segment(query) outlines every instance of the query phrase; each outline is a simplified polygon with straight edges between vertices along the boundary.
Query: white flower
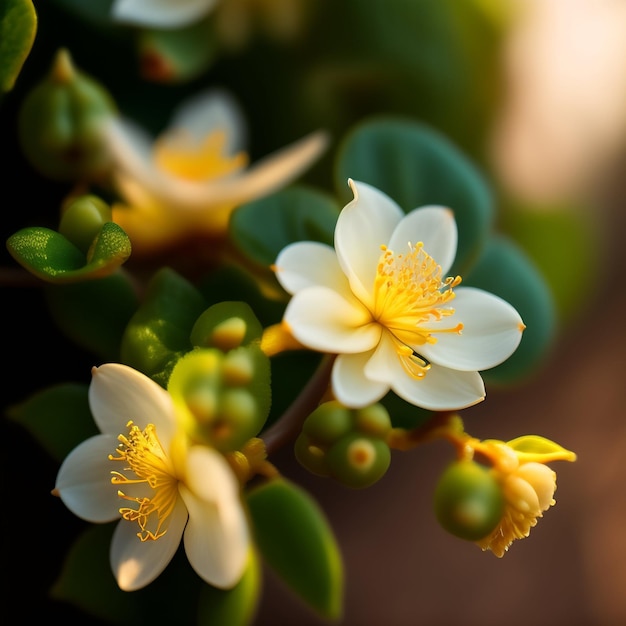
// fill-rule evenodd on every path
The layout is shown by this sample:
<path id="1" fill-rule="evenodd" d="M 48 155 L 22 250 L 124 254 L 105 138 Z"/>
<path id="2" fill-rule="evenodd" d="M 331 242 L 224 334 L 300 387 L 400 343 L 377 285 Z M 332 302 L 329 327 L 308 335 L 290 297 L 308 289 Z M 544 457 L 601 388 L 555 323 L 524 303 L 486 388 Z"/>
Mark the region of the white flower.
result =
<path id="1" fill-rule="evenodd" d="M 210 12 L 218 0 L 114 0 L 111 11 L 113 18 L 118 21 L 145 27 L 164 28 L 177 28 L 189 25 L 199 20 Z"/>
<path id="2" fill-rule="evenodd" d="M 227 92 L 215 89 L 198 94 L 182 104 L 174 113 L 167 129 L 154 141 L 144 130 L 121 118 L 110 119 L 103 127 L 103 135 L 111 156 L 113 182 L 123 201 L 113 206 L 113 218 L 128 234 L 133 245 L 133 254 L 149 253 L 186 237 L 224 236 L 231 212 L 240 204 L 267 195 L 292 181 L 316 160 L 326 147 L 328 139 L 324 132 L 315 132 L 247 168 L 247 154 L 243 151 L 246 141 L 244 120 L 237 104 Z"/>
<path id="3" fill-rule="evenodd" d="M 414 405 L 433 410 L 453 410 L 473 405 L 485 397 L 484 385 L 479 371 L 493 367 L 508 358 L 519 345 L 524 325 L 517 311 L 501 298 L 478 289 L 457 286 L 461 278 L 444 278 L 456 255 L 457 231 L 452 210 L 433 206 L 417 209 L 406 215 L 389 197 L 366 183 L 349 181 L 355 197 L 341 212 L 335 229 L 334 248 L 317 242 L 298 242 L 286 247 L 279 255 L 275 264 L 277 278 L 286 291 L 293 295 L 286 309 L 283 321 L 296 340 L 308 348 L 338 355 L 332 370 L 332 388 L 337 400 L 350 407 L 362 407 L 378 401 L 390 390 Z"/>
<path id="4" fill-rule="evenodd" d="M 101 432 L 76 447 L 63 462 L 58 473 L 55 491 L 74 514 L 90 522 L 101 523 L 120 520 L 115 530 L 110 551 L 111 566 L 121 589 L 130 591 L 145 587 L 162 572 L 176 552 L 182 537 L 190 564 L 202 579 L 216 587 L 230 588 L 238 582 L 244 571 L 250 543 L 247 521 L 240 498 L 239 483 L 224 457 L 207 446 L 188 446 L 177 427 L 172 400 L 168 392 L 140 372 L 121 364 L 106 364 L 92 370 L 93 379 L 89 391 L 89 401 L 94 419 Z"/>

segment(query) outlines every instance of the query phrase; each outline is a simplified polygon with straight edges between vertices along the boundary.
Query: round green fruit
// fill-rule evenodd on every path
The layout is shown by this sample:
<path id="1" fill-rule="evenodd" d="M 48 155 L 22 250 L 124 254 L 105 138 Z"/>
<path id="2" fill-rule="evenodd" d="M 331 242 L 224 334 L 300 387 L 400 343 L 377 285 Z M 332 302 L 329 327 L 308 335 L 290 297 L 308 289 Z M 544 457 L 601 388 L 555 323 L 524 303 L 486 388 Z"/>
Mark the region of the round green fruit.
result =
<path id="1" fill-rule="evenodd" d="M 451 464 L 440 477 L 434 492 L 434 508 L 436 517 L 442 527 L 450 533 L 465 540 L 477 541 L 489 535 L 499 523 L 504 511 L 504 498 L 499 484 L 487 468 L 473 461 L 458 461 Z"/>

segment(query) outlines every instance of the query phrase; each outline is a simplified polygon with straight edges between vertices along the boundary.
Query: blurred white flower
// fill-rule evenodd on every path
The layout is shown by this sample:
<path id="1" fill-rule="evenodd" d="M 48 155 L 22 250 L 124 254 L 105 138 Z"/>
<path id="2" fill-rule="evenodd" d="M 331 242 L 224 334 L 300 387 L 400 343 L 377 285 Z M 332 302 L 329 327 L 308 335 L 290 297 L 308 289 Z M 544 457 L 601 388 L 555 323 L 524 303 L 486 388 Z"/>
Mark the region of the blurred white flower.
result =
<path id="1" fill-rule="evenodd" d="M 104 137 L 111 155 L 113 183 L 123 201 L 113 205 L 113 218 L 129 235 L 135 256 L 152 252 L 190 236 L 224 237 L 231 212 L 242 203 L 265 196 L 294 180 L 321 155 L 327 145 L 328 137 L 324 132 L 315 132 L 248 167 L 248 157 L 244 150 L 246 141 L 244 120 L 236 102 L 224 91 L 210 90 L 192 97 L 175 112 L 168 128 L 154 141 L 144 130 L 121 118 L 112 119 L 104 126 Z"/>
<path id="2" fill-rule="evenodd" d="M 139 26 L 158 28 L 180 28 L 197 21 L 212 11 L 218 0 L 114 0 L 111 11 L 114 19 L 118 21 Z"/>
<path id="3" fill-rule="evenodd" d="M 525 0 L 516 4 L 504 52 L 504 69 L 505 90 L 501 113 L 496 121 L 493 140 L 493 165 L 506 186 L 525 200 L 548 203 L 570 198 L 601 181 L 604 171 L 626 145 L 626 3 L 621 0 Z"/>
<path id="4" fill-rule="evenodd" d="M 390 390 L 414 405 L 435 410 L 450 410 L 470 406 L 484 399 L 484 385 L 479 371 L 493 367 L 508 358 L 518 346 L 524 326 L 518 313 L 511 305 L 494 295 L 475 288 L 457 286 L 461 277 L 445 277 L 455 258 L 457 245 L 457 227 L 451 209 L 434 206 L 420 208 L 406 214 L 385 194 L 365 183 L 349 181 L 355 197 L 341 212 L 335 229 L 334 248 L 318 242 L 298 242 L 285 247 L 275 262 L 276 276 L 285 290 L 293 295 L 285 311 L 283 323 L 296 340 L 308 348 L 338 355 L 332 370 L 332 386 L 335 397 L 346 406 L 359 408 L 377 402 Z"/>
<path id="5" fill-rule="evenodd" d="M 74 514 L 90 522 L 102 523 L 120 520 L 114 532 L 110 553 L 111 565 L 120 589 L 131 591 L 144 587 L 160 575 L 175 554 L 182 538 L 189 562 L 200 577 L 210 584 L 222 588 L 230 588 L 240 580 L 246 565 L 250 542 L 247 520 L 240 498 L 239 483 L 226 459 L 211 447 L 188 444 L 178 429 L 172 400 L 168 392 L 140 372 L 121 364 L 106 364 L 93 369 L 89 397 L 92 414 L 101 433 L 81 443 L 65 459 L 58 472 L 55 491 Z"/>

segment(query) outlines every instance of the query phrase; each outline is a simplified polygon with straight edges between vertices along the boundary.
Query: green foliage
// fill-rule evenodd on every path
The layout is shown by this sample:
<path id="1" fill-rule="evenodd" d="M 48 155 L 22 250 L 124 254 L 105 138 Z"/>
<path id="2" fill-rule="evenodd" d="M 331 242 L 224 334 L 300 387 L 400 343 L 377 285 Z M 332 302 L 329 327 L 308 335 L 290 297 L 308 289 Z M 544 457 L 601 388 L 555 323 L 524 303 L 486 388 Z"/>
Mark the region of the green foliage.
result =
<path id="1" fill-rule="evenodd" d="M 130 320 L 122 338 L 121 351 L 122 362 L 146 374 L 165 387 L 171 372 L 179 358 L 192 348 L 190 336 L 193 326 L 200 315 L 206 309 L 206 304 L 200 292 L 187 280 L 169 268 L 163 268 L 156 273 L 149 283 L 143 302 Z"/>
<path id="2" fill-rule="evenodd" d="M 44 281 L 56 284 L 65 284 L 101 278 L 112 274 L 129 258 L 131 251 L 130 242 L 125 232 L 114 222 L 105 222 L 95 237 L 86 256 L 72 243 L 60 233 L 44 227 L 30 227 L 21 229 L 7 240 L 7 248 L 14 259 L 30 272 Z"/>
<path id="3" fill-rule="evenodd" d="M 45 291 L 47 305 L 51 316 L 57 325 L 75 344 L 96 354 L 103 362 L 120 360 L 120 347 L 126 326 L 138 307 L 138 295 L 129 275 L 121 271 L 101 279 L 65 285 L 48 285 Z"/>
<path id="4" fill-rule="evenodd" d="M 493 205 L 491 192 L 484 178 L 473 163 L 440 132 L 409 119 L 380 117 L 362 122 L 350 131 L 339 147 L 335 175 L 335 182 L 340 195 L 348 200 L 347 178 L 370 184 L 387 194 L 406 212 L 425 205 L 443 205 L 453 210 L 459 233 L 457 255 L 450 274 L 463 274 L 479 253 L 490 232 L 493 219 Z"/>
<path id="5" fill-rule="evenodd" d="M 342 612 L 343 590 L 343 567 L 338 546 L 324 514 L 319 506 L 305 490 L 285 479 L 273 479 L 251 491 L 248 496 L 248 503 L 257 545 L 262 556 L 291 589 L 323 616 L 328 619 L 339 619 Z"/>
<path id="6" fill-rule="evenodd" d="M 552 295 L 543 277 L 525 252 L 507 236 L 494 236 L 488 243 L 477 263 L 465 277 L 464 284 L 481 288 L 501 297 L 515 307 L 520 314 L 526 327 L 523 333 L 521 342 L 516 351 L 504 363 L 484 372 L 483 377 L 487 382 L 508 384 L 529 376 L 540 364 L 550 346 L 556 332 L 556 315 Z"/>
<path id="7" fill-rule="evenodd" d="M 1 0 L 0 5 L 0 92 L 8 92 L 12 90 L 25 62 L 32 48 L 37 33 L 37 15 L 31 0 Z"/>
<path id="8" fill-rule="evenodd" d="M 339 207 L 332 197 L 318 190 L 300 186 L 292 186 L 269 196 L 246 204 L 238 208 L 232 216 L 230 224 L 230 235 L 233 242 L 240 252 L 258 265 L 269 268 L 283 248 L 296 241 L 318 241 L 332 246 L 335 225 L 339 212 Z"/>
<path id="9" fill-rule="evenodd" d="M 504 498 L 501 487 L 495 478 L 486 467 L 472 461 L 454 461 L 443 473 L 437 483 L 434 494 L 434 508 L 437 519 L 443 528 L 452 534 L 465 540 L 478 541 L 490 534 L 501 520 L 504 510 Z"/>
<path id="10" fill-rule="evenodd" d="M 80 443 L 91 436 L 98 434 L 98 430 L 91 416 L 88 401 L 88 386 L 76 383 L 66 383 L 45 388 L 33 394 L 25 400 L 6 409 L 6 416 L 22 425 L 53 458 L 60 462 Z"/>

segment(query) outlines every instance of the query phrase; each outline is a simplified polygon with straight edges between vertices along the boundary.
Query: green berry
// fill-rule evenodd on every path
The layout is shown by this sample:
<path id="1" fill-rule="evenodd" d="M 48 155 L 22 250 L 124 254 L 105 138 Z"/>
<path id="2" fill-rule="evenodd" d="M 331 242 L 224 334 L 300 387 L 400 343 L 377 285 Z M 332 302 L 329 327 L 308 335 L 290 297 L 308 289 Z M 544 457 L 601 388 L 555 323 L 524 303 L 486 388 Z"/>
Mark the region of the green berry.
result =
<path id="1" fill-rule="evenodd" d="M 324 450 L 313 443 L 309 436 L 305 433 L 301 433 L 296 440 L 294 447 L 294 454 L 299 463 L 307 470 L 316 475 L 325 477 L 329 476 L 329 471 L 326 460 L 326 455 Z"/>
<path id="2" fill-rule="evenodd" d="M 447 468 L 438 481 L 434 494 L 434 508 L 437 519 L 443 528 L 450 533 L 465 540 L 478 541 L 491 533 L 501 520 L 504 510 L 504 498 L 499 484 L 487 468 L 473 461 L 456 461 Z"/>
<path id="3" fill-rule="evenodd" d="M 377 403 L 361 409 L 354 411 L 355 429 L 364 434 L 367 434 L 373 437 L 377 437 L 381 439 L 385 439 L 392 427 L 391 419 L 387 410 L 382 404 Z"/>
<path id="4" fill-rule="evenodd" d="M 391 453 L 387 444 L 379 438 L 370 437 L 354 432 L 342 437 L 329 448 L 326 456 L 329 469 L 332 476 L 337 480 L 347 486 L 354 488 L 363 488 L 371 485 L 378 481 L 386 472 L 389 467 L 391 459 Z"/>
<path id="5" fill-rule="evenodd" d="M 317 445 L 326 446 L 331 444 L 344 435 L 350 432 L 353 427 L 353 420 L 352 411 L 338 402 L 334 401 L 330 401 L 322 404 L 313 411 L 306 420 L 303 426 L 303 430 Z"/>

